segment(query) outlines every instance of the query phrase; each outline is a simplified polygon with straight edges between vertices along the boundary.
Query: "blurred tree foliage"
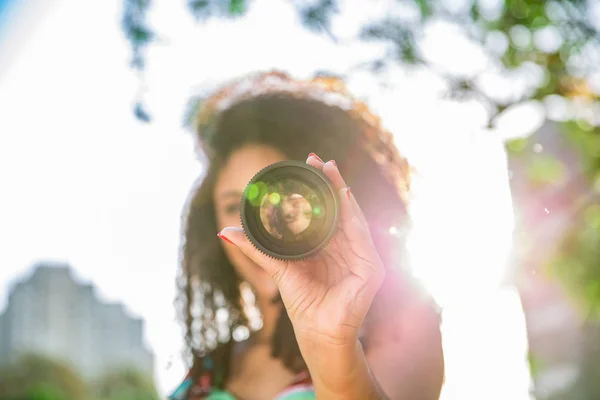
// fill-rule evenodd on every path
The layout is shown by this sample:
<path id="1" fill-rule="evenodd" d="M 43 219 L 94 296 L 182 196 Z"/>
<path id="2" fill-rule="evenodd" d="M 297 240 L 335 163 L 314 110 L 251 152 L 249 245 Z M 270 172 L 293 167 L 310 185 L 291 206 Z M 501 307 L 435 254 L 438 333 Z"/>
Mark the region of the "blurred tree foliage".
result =
<path id="1" fill-rule="evenodd" d="M 580 151 L 594 196 L 600 191 L 600 101 L 600 7 L 596 0 L 463 0 L 398 0 L 388 2 L 390 9 L 381 19 L 371 21 L 362 27 L 356 39 L 386 44 L 388 50 L 385 57 L 360 66 L 376 73 L 391 64 L 425 68 L 442 77 L 447 84 L 448 94 L 453 99 L 477 99 L 489 110 L 489 125 L 493 125 L 497 117 L 511 106 L 535 100 L 550 104 L 561 102 L 569 111 L 565 119 L 576 121 L 568 125 L 569 138 Z M 600 304 L 600 258 L 599 251 L 600 219 L 598 207 L 593 205 L 576 213 L 581 223 L 566 237 L 561 257 L 557 260 L 555 270 L 575 293 L 590 304 Z M 435 63 L 424 50 L 422 40 L 428 28 L 439 23 L 451 24 L 487 60 L 487 66 L 478 72 L 456 72 Z M 151 6 L 150 0 L 124 0 L 122 28 L 133 49 L 132 67 L 140 71 L 144 69 L 144 50 L 157 37 L 145 16 Z M 332 29 L 332 21 L 339 17 L 344 2 L 337 0 L 291 0 L 305 28 L 313 32 L 325 34 L 334 40 L 338 39 Z M 187 0 L 187 6 L 192 16 L 201 22 L 211 18 L 238 18 L 244 15 L 251 5 L 251 0 Z M 559 162 L 549 157 L 534 157 L 528 171 L 532 184 L 543 185 L 564 177 L 564 171 Z M 491 72 L 504 83 L 527 75 L 526 82 L 520 90 L 501 95 L 489 83 Z M 150 116 L 141 104 L 136 104 L 135 113 L 141 121 L 150 122 Z M 523 145 L 523 141 L 515 140 L 506 145 L 512 151 Z"/>
<path id="2" fill-rule="evenodd" d="M 567 232 L 557 257 L 552 262 L 550 266 L 552 272 L 563 282 L 573 295 L 577 299 L 582 303 L 588 318 L 600 318 L 600 127 L 592 127 L 585 123 L 569 122 L 566 134 L 569 140 L 578 151 L 583 172 L 590 183 L 589 191 L 574 203 L 572 228 Z"/>
<path id="3" fill-rule="evenodd" d="M 0 399 L 5 400 L 160 400 L 152 379 L 133 369 L 120 369 L 111 371 L 91 383 L 85 382 L 79 374 L 65 363 L 44 356 L 33 354 L 23 356 L 15 362 L 3 366 L 0 370 Z"/>
<path id="4" fill-rule="evenodd" d="M 39 355 L 25 355 L 16 362 L 5 366 L 0 369 L 0 398 L 7 400 L 83 400 L 90 399 L 88 389 L 85 383 L 77 373 L 65 364 Z"/>
<path id="5" fill-rule="evenodd" d="M 356 39 L 388 45 L 385 57 L 360 65 L 375 74 L 392 65 L 427 69 L 444 79 L 450 98 L 461 100 L 475 99 L 483 104 L 489 113 L 489 125 L 493 126 L 498 116 L 513 106 L 534 100 L 542 102 L 550 112 L 552 107 L 563 108 L 564 131 L 570 142 L 578 151 L 583 172 L 589 184 L 589 190 L 582 199 L 573 202 L 572 224 L 549 268 L 581 303 L 590 318 L 600 316 L 600 126 L 600 6 L 596 0 L 397 0 L 388 2 L 390 8 L 385 17 L 365 24 Z M 474 46 L 474 51 L 486 59 L 486 67 L 476 72 L 454 71 L 434 62 L 426 52 L 422 40 L 429 28 L 436 24 L 449 24 Z M 145 17 L 151 5 L 150 0 L 124 0 L 122 28 L 133 49 L 132 67 L 141 72 L 145 69 L 144 50 L 157 37 Z M 524 150 L 531 150 L 526 138 L 509 141 L 506 149 L 513 155 L 520 153 L 527 157 L 529 165 L 525 172 L 531 185 L 541 190 L 570 178 L 567 165 L 549 155 Z M 304 27 L 313 32 L 323 34 L 342 45 L 331 26 L 343 7 L 341 0 L 291 0 Z M 191 16 L 202 22 L 212 18 L 232 19 L 242 17 L 251 5 L 251 0 L 186 0 Z M 581 398 L 596 398 L 600 379 L 600 369 L 596 366 L 600 357 L 598 324 L 589 321 L 583 326 L 587 343 Z M 521 88 L 509 92 L 496 90 L 498 82 L 509 83 L 527 77 Z M 135 114 L 141 121 L 150 122 L 150 115 L 139 102 L 135 107 Z"/>
<path id="6" fill-rule="evenodd" d="M 387 56 L 368 63 L 367 67 L 376 72 L 390 63 L 401 63 L 405 65 L 418 65 L 435 71 L 447 81 L 450 95 L 456 98 L 475 98 L 483 102 L 490 110 L 491 120 L 510 105 L 532 99 L 541 100 L 550 95 L 583 98 L 589 101 L 598 101 L 599 94 L 589 86 L 589 78 L 600 71 L 600 24 L 594 20 L 593 0 L 466 0 L 457 2 L 446 0 L 399 0 L 389 3 L 388 16 L 371 22 L 362 27 L 359 37 L 355 39 L 389 44 Z M 538 79 L 533 79 L 521 93 L 501 98 L 485 88 L 486 72 L 467 74 L 452 72 L 428 59 L 420 44 L 426 30 L 429 26 L 440 22 L 452 24 L 486 56 L 499 75 L 508 79 L 527 71 L 537 73 Z M 157 37 L 146 17 L 151 4 L 150 0 L 124 0 L 122 28 L 133 50 L 132 67 L 141 71 L 145 68 L 144 50 Z M 294 0 L 289 3 L 295 7 L 304 26 L 309 30 L 337 39 L 331 29 L 332 21 L 339 16 L 343 3 L 339 0 Z M 252 0 L 187 0 L 189 12 L 200 22 L 211 18 L 240 18 L 249 9 Z M 147 114 L 136 109 L 136 115 L 142 115 L 147 123 Z"/>
<path id="7" fill-rule="evenodd" d="M 525 175 L 525 181 L 530 190 L 529 196 L 538 196 L 548 202 L 560 201 L 564 207 L 569 207 L 565 211 L 569 216 L 569 225 L 555 256 L 545 266 L 545 272 L 559 279 L 574 298 L 581 304 L 584 317 L 597 319 L 600 315 L 600 127 L 591 125 L 584 120 L 571 120 L 558 125 L 560 133 L 565 139 L 562 144 L 576 155 L 576 161 L 568 161 L 548 152 L 535 151 L 531 138 L 520 138 L 507 142 L 506 147 L 511 157 L 528 166 L 520 173 Z M 535 230 L 532 225 L 525 230 Z M 537 232 L 531 231 L 525 233 L 533 235 Z M 565 165 L 570 162 L 577 165 Z"/>
<path id="8" fill-rule="evenodd" d="M 521 274 L 539 274 L 556 278 L 579 305 L 583 322 L 579 327 L 582 336 L 579 375 L 575 383 L 548 397 L 541 397 L 550 400 L 587 400 L 597 398 L 600 388 L 600 177 L 600 129 L 582 120 L 572 120 L 557 124 L 548 124 L 530 137 L 513 140 L 507 143 L 513 175 L 512 186 L 517 195 L 515 199 L 522 219 L 518 225 L 518 238 L 516 242 L 525 255 L 525 260 L 519 265 Z M 535 377 L 546 371 L 548 366 L 534 354 L 530 354 L 530 372 Z M 543 216 L 546 204 L 552 211 L 549 216 L 550 224 Z M 548 133 L 556 134 L 556 138 L 550 138 Z M 546 126 L 554 127 L 549 133 Z M 539 142 L 547 139 L 543 147 Z M 548 231 L 558 232 L 547 235 Z"/>
<path id="9" fill-rule="evenodd" d="M 134 369 L 120 369 L 109 372 L 100 378 L 92 385 L 96 400 L 160 400 L 156 391 L 154 383 L 150 378 Z"/>

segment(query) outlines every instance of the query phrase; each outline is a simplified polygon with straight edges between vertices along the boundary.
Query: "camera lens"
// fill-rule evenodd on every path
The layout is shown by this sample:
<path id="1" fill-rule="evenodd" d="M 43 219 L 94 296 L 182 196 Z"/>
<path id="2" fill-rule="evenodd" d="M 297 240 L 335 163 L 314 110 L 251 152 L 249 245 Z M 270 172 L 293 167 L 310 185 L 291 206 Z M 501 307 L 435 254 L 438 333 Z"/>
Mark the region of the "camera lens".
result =
<path id="1" fill-rule="evenodd" d="M 255 175 L 246 187 L 242 200 L 241 213 L 242 224 L 247 236 L 257 249 L 274 258 L 285 260 L 299 260 L 309 256 L 324 247 L 332 237 L 337 227 L 339 202 L 337 194 L 326 176 L 319 170 L 302 162 L 292 161 L 284 161 L 268 166 Z"/>

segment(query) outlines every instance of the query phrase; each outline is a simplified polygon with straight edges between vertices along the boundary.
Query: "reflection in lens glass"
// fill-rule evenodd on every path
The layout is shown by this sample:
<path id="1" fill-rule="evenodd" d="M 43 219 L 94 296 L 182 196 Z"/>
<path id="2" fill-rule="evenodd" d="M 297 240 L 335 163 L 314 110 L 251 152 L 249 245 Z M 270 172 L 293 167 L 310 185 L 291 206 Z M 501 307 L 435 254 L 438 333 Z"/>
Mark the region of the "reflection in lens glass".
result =
<path id="1" fill-rule="evenodd" d="M 284 181 L 270 186 L 260 201 L 260 219 L 265 229 L 269 234 L 278 239 L 288 241 L 292 241 L 299 240 L 302 233 L 308 229 L 313 219 L 317 219 L 322 216 L 323 211 L 318 204 L 317 197 L 312 190 L 302 183 L 291 181 Z"/>
<path id="2" fill-rule="evenodd" d="M 303 260 L 326 246 L 337 230 L 339 218 L 339 199 L 330 181 L 322 172 L 301 161 L 290 160 L 270 165 L 257 173 L 246 186 L 241 204 L 240 215 L 242 226 L 248 238 L 257 250 L 275 259 L 293 261 Z"/>

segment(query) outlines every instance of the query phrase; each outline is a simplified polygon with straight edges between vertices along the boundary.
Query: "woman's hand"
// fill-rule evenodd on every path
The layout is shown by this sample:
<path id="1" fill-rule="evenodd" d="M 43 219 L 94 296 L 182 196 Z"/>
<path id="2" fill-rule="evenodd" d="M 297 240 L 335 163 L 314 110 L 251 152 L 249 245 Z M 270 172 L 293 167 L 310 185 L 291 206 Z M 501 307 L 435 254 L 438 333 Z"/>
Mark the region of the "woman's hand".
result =
<path id="1" fill-rule="evenodd" d="M 387 399 L 370 369 L 358 338 L 358 332 L 381 285 L 385 274 L 383 265 L 371 238 L 365 218 L 333 160 L 325 163 L 312 153 L 308 158 L 307 163 L 323 171 L 335 188 L 340 198 L 340 218 L 337 232 L 325 248 L 307 260 L 291 262 L 274 260 L 257 250 L 246 237 L 241 228 L 225 228 L 219 233 L 220 237 L 239 247 L 245 254 L 269 273 L 275 282 L 293 326 L 296 339 L 309 370 L 319 399 L 336 399 L 352 400 Z"/>
<path id="2" fill-rule="evenodd" d="M 350 190 L 346 185 L 334 161 L 324 163 L 316 156 L 312 154 L 308 158 L 307 163 L 316 168 L 321 169 L 331 182 L 340 197 L 340 217 L 338 230 L 326 248 L 306 260 L 291 262 L 275 260 L 258 251 L 249 241 L 240 228 L 226 228 L 218 235 L 236 245 L 250 258 L 268 272 L 277 285 L 283 302 L 294 327 L 296 337 L 301 349 L 333 347 L 356 347 L 359 329 L 384 278 L 384 268 L 372 241 L 366 221 Z"/>

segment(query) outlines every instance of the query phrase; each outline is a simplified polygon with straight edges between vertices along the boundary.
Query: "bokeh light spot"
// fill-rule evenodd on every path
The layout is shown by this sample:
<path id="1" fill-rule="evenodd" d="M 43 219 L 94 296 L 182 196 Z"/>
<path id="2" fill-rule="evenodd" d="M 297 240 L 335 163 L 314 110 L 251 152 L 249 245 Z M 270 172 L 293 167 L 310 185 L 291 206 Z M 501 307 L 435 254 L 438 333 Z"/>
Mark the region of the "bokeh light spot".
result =
<path id="1" fill-rule="evenodd" d="M 280 203 L 281 199 L 281 196 L 277 193 L 271 193 L 269 196 L 269 201 L 272 205 L 276 205 Z"/>
<path id="2" fill-rule="evenodd" d="M 260 190 L 256 184 L 251 184 L 248 189 L 247 195 L 249 200 L 252 201 L 256 200 L 258 198 Z"/>

